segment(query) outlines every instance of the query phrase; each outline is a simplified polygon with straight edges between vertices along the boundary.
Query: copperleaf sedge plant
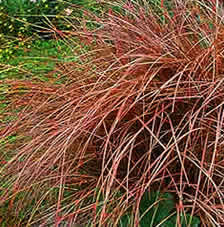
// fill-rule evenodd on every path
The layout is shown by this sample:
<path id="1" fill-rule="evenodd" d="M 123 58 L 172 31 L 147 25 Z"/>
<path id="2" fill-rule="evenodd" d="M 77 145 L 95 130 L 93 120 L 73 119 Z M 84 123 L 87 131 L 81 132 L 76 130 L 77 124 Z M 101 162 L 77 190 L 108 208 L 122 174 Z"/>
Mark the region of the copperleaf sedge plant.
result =
<path id="1" fill-rule="evenodd" d="M 72 81 L 62 85 L 51 85 L 46 83 L 30 84 L 25 96 L 17 96 L 15 103 L 19 104 L 22 99 L 27 104 L 23 111 L 14 122 L 1 131 L 1 139 L 16 133 L 32 138 L 16 148 L 14 156 L 1 167 L 1 203 L 9 201 L 15 213 L 24 208 L 24 204 L 29 204 L 31 195 L 35 200 L 35 205 L 27 216 L 26 225 L 36 222 L 46 223 L 52 219 L 56 225 L 66 220 L 70 223 L 91 224 L 91 226 L 118 226 L 122 219 L 133 227 L 138 227 L 149 221 L 146 217 L 153 216 L 157 225 L 174 220 L 166 214 L 160 213 L 160 218 L 155 219 L 155 211 L 165 196 L 173 195 L 174 215 L 176 226 L 194 224 L 204 226 L 222 226 L 224 222 L 223 204 L 224 192 L 224 164 L 223 160 L 224 128 L 224 87 L 223 70 L 224 62 L 223 53 L 224 47 L 222 38 L 224 29 L 223 19 L 217 4 L 212 0 L 209 5 L 202 1 L 193 1 L 172 0 L 172 14 L 162 7 L 163 19 L 155 13 L 155 9 L 146 1 L 132 1 L 122 5 L 124 12 L 109 10 L 104 18 L 93 17 L 99 25 L 96 29 L 89 31 L 85 29 L 71 33 L 82 37 L 90 46 L 89 50 L 80 56 L 80 61 L 65 66 Z M 142 208 L 146 190 L 160 192 L 154 200 L 155 204 L 147 211 Z M 23 199 L 18 200 L 17 196 L 23 191 Z M 52 195 L 52 189 L 56 190 L 56 195 Z M 12 89 L 17 87 L 15 81 Z M 167 207 L 171 201 L 168 197 Z M 130 213 L 131 221 L 126 215 Z M 2 190 L 7 186 L 10 190 Z M 48 205 L 45 200 L 51 200 Z"/>

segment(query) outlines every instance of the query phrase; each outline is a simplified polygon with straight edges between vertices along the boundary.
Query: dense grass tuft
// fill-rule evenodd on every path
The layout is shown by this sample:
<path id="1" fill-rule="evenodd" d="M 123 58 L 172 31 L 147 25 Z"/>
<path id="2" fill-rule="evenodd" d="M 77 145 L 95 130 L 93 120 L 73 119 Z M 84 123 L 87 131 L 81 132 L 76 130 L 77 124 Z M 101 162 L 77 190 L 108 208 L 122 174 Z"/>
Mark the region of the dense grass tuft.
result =
<path id="1" fill-rule="evenodd" d="M 52 216 L 57 224 L 65 220 L 72 223 L 79 222 L 87 226 L 88 221 L 94 226 L 119 226 L 120 218 L 128 212 L 132 214 L 131 226 L 139 226 L 140 220 L 139 206 L 145 191 L 157 191 L 171 193 L 176 207 L 174 211 L 179 225 L 184 215 L 196 216 L 200 219 L 202 226 L 222 226 L 224 222 L 224 159 L 223 145 L 224 141 L 224 80 L 223 76 L 224 60 L 223 54 L 224 48 L 222 39 L 224 28 L 223 19 L 219 9 L 202 1 L 171 1 L 170 6 L 156 5 L 151 6 L 143 1 L 123 5 L 123 10 L 109 11 L 106 17 L 97 19 L 98 26 L 95 30 L 79 32 L 91 45 L 89 51 L 80 57 L 80 62 L 69 63 L 65 68 L 72 82 L 63 85 L 33 84 L 29 86 L 28 92 L 17 101 L 26 100 L 26 107 L 18 116 L 17 120 L 1 131 L 1 140 L 16 134 L 30 139 L 15 148 L 15 152 L 11 159 L 4 164 L 1 170 L 1 202 L 10 201 L 12 207 L 16 207 L 15 213 L 34 203 L 24 223 L 36 221 L 47 222 Z M 1 158 L 5 157 L 11 149 L 5 149 Z M 22 199 L 18 199 L 22 192 Z"/>

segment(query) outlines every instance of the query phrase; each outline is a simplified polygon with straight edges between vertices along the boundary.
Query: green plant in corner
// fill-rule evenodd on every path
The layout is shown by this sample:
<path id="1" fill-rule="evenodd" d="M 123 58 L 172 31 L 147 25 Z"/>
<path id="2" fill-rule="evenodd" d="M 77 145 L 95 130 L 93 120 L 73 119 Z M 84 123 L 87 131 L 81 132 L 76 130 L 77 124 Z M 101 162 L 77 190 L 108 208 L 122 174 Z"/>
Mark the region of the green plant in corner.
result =
<path id="1" fill-rule="evenodd" d="M 140 216 L 141 214 L 140 226 L 143 227 L 149 226 L 151 227 L 156 226 L 162 223 L 163 223 L 162 226 L 167 227 L 171 227 L 176 226 L 176 223 L 178 219 L 177 213 L 172 211 L 174 210 L 175 212 L 175 204 L 174 199 L 172 194 L 166 192 L 162 193 L 158 191 L 151 191 L 150 194 L 147 190 L 143 195 L 143 196 L 140 203 Z M 200 222 L 199 218 L 195 217 L 191 217 L 188 213 L 185 219 L 182 215 L 180 219 L 181 225 L 183 227 L 190 226 L 195 227 L 199 227 Z"/>
<path id="2" fill-rule="evenodd" d="M 150 192 L 146 191 L 141 198 L 139 211 L 140 215 L 140 227 L 153 227 L 157 226 L 170 227 L 176 226 L 179 217 L 179 221 L 182 227 L 199 227 L 200 223 L 200 219 L 194 215 L 193 217 L 189 214 L 182 215 L 178 216 L 175 211 L 175 204 L 174 199 L 172 194 L 167 192 L 163 193 L 156 191 L 152 191 Z M 130 213 L 128 213 L 121 217 L 119 224 L 119 227 L 130 226 L 133 218 Z"/>

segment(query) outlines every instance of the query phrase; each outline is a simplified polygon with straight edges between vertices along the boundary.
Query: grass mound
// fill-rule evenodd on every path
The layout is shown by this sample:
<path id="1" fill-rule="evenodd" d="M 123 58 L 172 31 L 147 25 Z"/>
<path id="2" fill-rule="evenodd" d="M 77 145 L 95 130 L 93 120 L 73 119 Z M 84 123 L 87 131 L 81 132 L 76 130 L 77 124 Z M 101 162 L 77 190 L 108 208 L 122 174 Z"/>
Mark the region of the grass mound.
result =
<path id="1" fill-rule="evenodd" d="M 160 191 L 171 197 L 174 205 L 171 211 L 178 225 L 184 224 L 194 226 L 195 217 L 199 218 L 202 226 L 220 226 L 224 224 L 224 183 L 223 118 L 224 83 L 223 72 L 224 62 L 223 53 L 224 47 L 222 39 L 224 28 L 222 17 L 217 8 L 194 1 L 190 4 L 183 1 L 172 1 L 172 12 L 162 5 L 151 7 L 148 3 L 133 2 L 123 5 L 122 11 L 109 11 L 105 18 L 97 18 L 98 27 L 90 32 L 85 30 L 80 33 L 92 45 L 88 52 L 80 57 L 81 61 L 70 65 L 69 75 L 72 81 L 64 85 L 57 86 L 45 83 L 33 84 L 22 99 L 28 98 L 26 108 L 19 115 L 17 120 L 2 131 L 0 140 L 16 134 L 31 138 L 15 148 L 14 156 L 2 166 L 1 173 L 1 190 L 8 186 L 9 190 L 2 190 L 0 195 L 1 201 L 10 201 L 12 207 L 17 213 L 32 203 L 32 209 L 28 211 L 26 223 L 37 221 L 47 222 L 49 218 L 54 218 L 56 225 L 65 220 L 72 223 L 79 222 L 88 226 L 122 226 L 122 220 L 130 226 L 144 226 L 150 220 L 142 221 L 148 213 L 146 208 L 142 213 L 142 200 L 148 192 Z M 155 209 L 155 205 L 166 197 L 161 196 L 147 206 L 148 210 Z M 165 215 L 157 224 L 163 225 L 169 217 Z M 1 155 L 2 161 L 10 150 L 6 149 Z M 129 214 L 128 223 L 124 217 Z"/>

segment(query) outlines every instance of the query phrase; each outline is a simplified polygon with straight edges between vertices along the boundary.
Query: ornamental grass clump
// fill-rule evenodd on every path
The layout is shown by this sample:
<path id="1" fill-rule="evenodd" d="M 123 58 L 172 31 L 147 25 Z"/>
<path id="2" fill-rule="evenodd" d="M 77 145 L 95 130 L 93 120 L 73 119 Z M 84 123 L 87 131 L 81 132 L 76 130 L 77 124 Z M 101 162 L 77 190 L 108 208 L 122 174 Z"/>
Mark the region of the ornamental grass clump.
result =
<path id="1" fill-rule="evenodd" d="M 16 134 L 30 139 L 17 146 L 11 158 L 1 169 L 1 203 L 8 201 L 13 212 L 19 212 L 26 207 L 32 207 L 28 211 L 24 223 L 38 222 L 45 224 L 53 220 L 56 225 L 65 221 L 70 224 L 79 223 L 85 226 L 130 226 L 143 227 L 150 226 L 224 226 L 224 101 L 224 82 L 223 71 L 224 65 L 223 46 L 224 23 L 218 5 L 212 2 L 206 5 L 203 1 L 169 1 L 169 7 L 165 4 L 151 6 L 146 1 L 136 2 L 123 4 L 121 9 L 114 11 L 110 9 L 105 18 L 96 18 L 99 25 L 95 30 L 72 33 L 79 35 L 89 43 L 90 47 L 87 53 L 80 56 L 80 61 L 63 65 L 71 80 L 65 85 L 31 84 L 21 99 L 14 100 L 13 105 L 26 104 L 26 108 L 17 116 L 17 120 L 1 131 L 1 140 Z M 0 153 L 2 159 L 13 149 Z M 11 83 L 11 90 L 19 89 L 15 83 Z M 156 210 L 160 210 L 160 214 L 156 214 Z"/>

